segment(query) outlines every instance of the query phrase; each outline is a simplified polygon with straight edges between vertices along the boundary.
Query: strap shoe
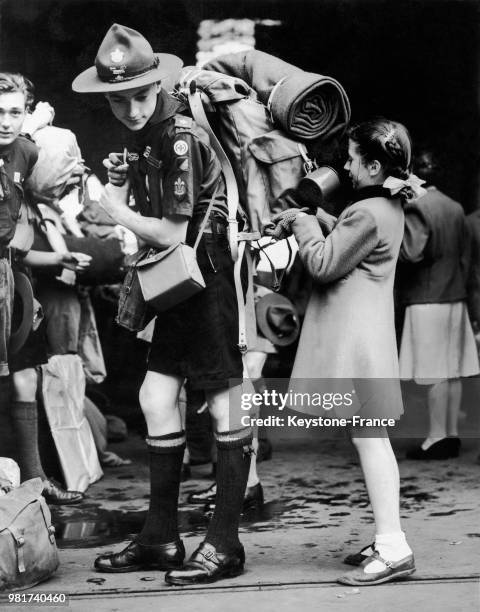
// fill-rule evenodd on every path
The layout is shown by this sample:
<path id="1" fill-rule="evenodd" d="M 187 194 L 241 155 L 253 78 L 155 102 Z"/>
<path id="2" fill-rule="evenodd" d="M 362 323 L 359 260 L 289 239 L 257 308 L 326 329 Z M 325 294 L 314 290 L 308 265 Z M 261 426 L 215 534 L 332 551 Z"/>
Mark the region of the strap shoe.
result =
<path id="1" fill-rule="evenodd" d="M 145 545 L 141 544 L 136 541 L 131 542 L 126 548 L 117 553 L 102 555 L 95 560 L 94 566 L 97 571 L 111 573 L 116 573 L 127 572 L 151 569 L 168 570 L 181 567 L 185 557 L 184 543 L 180 540 L 168 543 L 153 545 Z"/>
<path id="2" fill-rule="evenodd" d="M 346 564 L 354 566 L 360 566 L 362 562 L 368 558 L 374 553 L 375 549 L 374 542 L 373 544 L 368 545 L 363 548 L 357 553 L 351 554 L 346 557 L 343 562 Z"/>
<path id="3" fill-rule="evenodd" d="M 238 549 L 233 553 L 219 553 L 214 546 L 206 542 L 203 542 L 181 569 L 172 570 L 167 573 L 164 580 L 171 585 L 191 585 L 205 583 L 211 583 L 223 578 L 234 577 L 243 573 L 245 560 L 245 554 L 243 546 L 240 544 Z"/>
<path id="4" fill-rule="evenodd" d="M 418 460 L 443 460 L 451 458 L 455 458 L 459 456 L 459 454 L 461 443 L 460 439 L 456 437 L 444 438 L 431 445 L 427 450 L 423 450 L 421 446 L 408 450 L 405 456 L 409 459 Z"/>
<path id="5" fill-rule="evenodd" d="M 78 491 L 68 491 L 64 489 L 54 480 L 50 478 L 43 481 L 43 489 L 42 494 L 49 505 L 71 505 L 79 503 L 84 499 L 84 494 Z"/>
<path id="6" fill-rule="evenodd" d="M 415 564 L 413 554 L 409 555 L 397 562 L 392 562 L 384 560 L 376 550 L 372 555 L 362 562 L 361 566 L 342 576 L 337 581 L 342 584 L 354 586 L 366 586 L 375 585 L 399 579 L 404 579 L 415 572 Z M 385 565 L 385 569 L 379 572 L 367 573 L 363 569 L 374 560 L 378 560 Z"/>

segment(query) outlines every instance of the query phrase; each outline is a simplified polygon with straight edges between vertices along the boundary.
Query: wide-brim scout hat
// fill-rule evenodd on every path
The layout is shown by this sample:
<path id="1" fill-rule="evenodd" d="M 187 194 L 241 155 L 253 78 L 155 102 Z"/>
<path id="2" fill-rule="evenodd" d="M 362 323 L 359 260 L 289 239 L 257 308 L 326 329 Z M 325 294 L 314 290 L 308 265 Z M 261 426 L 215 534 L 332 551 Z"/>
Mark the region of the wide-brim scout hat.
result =
<path id="1" fill-rule="evenodd" d="M 133 29 L 117 24 L 113 24 L 102 41 L 95 60 L 95 65 L 89 68 L 76 77 L 72 84 L 72 90 L 81 93 L 105 93 L 132 89 L 167 79 L 171 85 L 183 66 L 183 61 L 175 55 L 163 53 L 154 53 L 150 44 L 140 33 Z"/>
<path id="2" fill-rule="evenodd" d="M 34 310 L 34 299 L 32 287 L 30 281 L 26 275 L 15 269 L 13 273 L 14 277 L 15 296 L 14 303 L 14 321 L 18 320 L 18 324 L 13 329 L 10 337 L 9 350 L 12 354 L 17 353 L 24 345 L 32 329 Z"/>
<path id="3" fill-rule="evenodd" d="M 262 334 L 276 346 L 286 346 L 291 344 L 297 339 L 300 329 L 300 324 L 298 314 L 295 307 L 289 299 L 281 295 L 274 293 L 269 293 L 263 297 L 256 303 L 255 308 L 257 323 L 259 329 Z"/>

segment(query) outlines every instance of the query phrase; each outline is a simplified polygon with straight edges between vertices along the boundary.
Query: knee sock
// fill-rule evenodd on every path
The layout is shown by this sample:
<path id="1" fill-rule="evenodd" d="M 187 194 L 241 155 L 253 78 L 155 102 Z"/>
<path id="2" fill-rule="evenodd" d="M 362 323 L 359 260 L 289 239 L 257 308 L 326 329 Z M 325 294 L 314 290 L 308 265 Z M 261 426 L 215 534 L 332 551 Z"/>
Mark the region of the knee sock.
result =
<path id="1" fill-rule="evenodd" d="M 175 541 L 179 538 L 177 513 L 178 507 L 178 500 L 182 463 L 185 446 L 185 433 L 183 431 L 161 436 L 150 436 L 146 439 L 150 460 L 150 504 L 145 523 L 137 540 L 140 544 L 147 545 L 161 544 Z"/>
<path id="2" fill-rule="evenodd" d="M 205 541 L 216 547 L 218 551 L 224 553 L 233 552 L 239 547 L 238 529 L 248 475 L 252 450 L 252 432 L 249 427 L 237 430 L 215 434 L 217 445 L 217 487 L 215 512 L 209 525 Z"/>
<path id="3" fill-rule="evenodd" d="M 14 429 L 18 451 L 18 460 L 20 467 L 22 481 L 37 477 L 46 479 L 41 462 L 38 445 L 38 425 L 37 404 L 35 400 L 30 402 L 13 400 L 10 405 L 10 412 L 12 423 Z"/>
<path id="4" fill-rule="evenodd" d="M 381 557 L 387 561 L 397 562 L 413 553 L 406 540 L 405 533 L 402 531 L 384 534 L 377 534 L 375 537 L 375 551 L 377 551 Z M 382 571 L 385 569 L 385 565 L 379 560 L 374 560 L 366 566 L 364 571 L 367 573 L 373 573 Z"/>

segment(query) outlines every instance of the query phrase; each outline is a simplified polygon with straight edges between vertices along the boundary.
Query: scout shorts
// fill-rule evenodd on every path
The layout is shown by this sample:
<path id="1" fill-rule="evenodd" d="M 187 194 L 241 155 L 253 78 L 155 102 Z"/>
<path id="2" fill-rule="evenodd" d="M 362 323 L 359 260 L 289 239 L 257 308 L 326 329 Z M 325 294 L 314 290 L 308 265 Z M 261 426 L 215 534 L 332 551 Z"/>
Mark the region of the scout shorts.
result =
<path id="1" fill-rule="evenodd" d="M 169 310 L 157 315 L 148 362 L 148 370 L 168 375 L 173 375 L 186 378 L 193 389 L 207 389 L 228 388 L 229 378 L 242 378 L 242 360 L 238 346 L 238 311 L 233 274 L 233 265 L 226 235 L 214 235 L 210 233 L 203 236 L 197 251 L 197 259 L 206 283 L 206 288 Z M 246 271 L 242 269 L 244 286 L 246 282 Z"/>

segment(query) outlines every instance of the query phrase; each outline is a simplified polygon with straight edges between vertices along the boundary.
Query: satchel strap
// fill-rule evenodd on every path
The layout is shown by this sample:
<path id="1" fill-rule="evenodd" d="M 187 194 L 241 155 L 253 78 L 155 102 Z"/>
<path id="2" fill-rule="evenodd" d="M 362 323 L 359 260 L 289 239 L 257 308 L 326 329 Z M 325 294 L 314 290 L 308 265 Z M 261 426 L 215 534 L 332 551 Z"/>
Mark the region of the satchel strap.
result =
<path id="1" fill-rule="evenodd" d="M 199 245 L 202 236 L 206 227 L 209 217 L 209 215 L 215 203 L 218 192 L 220 188 L 220 179 L 216 186 L 209 204 L 206 211 L 205 215 L 200 226 L 198 234 L 194 244 L 193 249 L 195 253 Z"/>
<path id="2" fill-rule="evenodd" d="M 19 573 L 23 573 L 26 571 L 25 562 L 24 551 L 23 547 L 25 543 L 24 528 L 19 527 L 15 525 L 10 525 L 8 529 L 12 535 L 14 539 L 16 544 L 17 556 L 17 565 Z"/>

